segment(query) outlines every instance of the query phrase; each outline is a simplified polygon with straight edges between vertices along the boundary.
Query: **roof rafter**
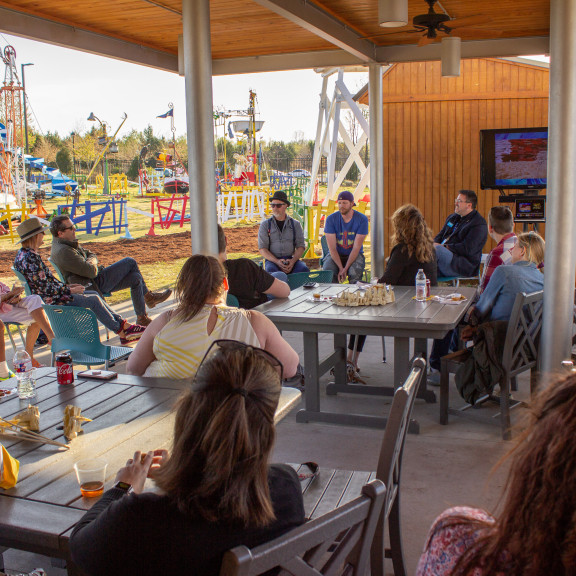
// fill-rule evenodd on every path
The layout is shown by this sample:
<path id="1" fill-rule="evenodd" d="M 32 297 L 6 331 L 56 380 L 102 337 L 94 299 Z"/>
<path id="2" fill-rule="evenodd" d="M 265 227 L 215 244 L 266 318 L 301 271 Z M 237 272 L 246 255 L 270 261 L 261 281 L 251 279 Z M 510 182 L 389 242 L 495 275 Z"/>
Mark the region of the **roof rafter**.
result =
<path id="1" fill-rule="evenodd" d="M 309 31 L 349 53 L 364 62 L 369 63 L 375 63 L 376 45 L 369 41 L 362 38 L 346 24 L 337 19 L 312 3 L 305 0 L 252 0 L 256 3 Z"/>

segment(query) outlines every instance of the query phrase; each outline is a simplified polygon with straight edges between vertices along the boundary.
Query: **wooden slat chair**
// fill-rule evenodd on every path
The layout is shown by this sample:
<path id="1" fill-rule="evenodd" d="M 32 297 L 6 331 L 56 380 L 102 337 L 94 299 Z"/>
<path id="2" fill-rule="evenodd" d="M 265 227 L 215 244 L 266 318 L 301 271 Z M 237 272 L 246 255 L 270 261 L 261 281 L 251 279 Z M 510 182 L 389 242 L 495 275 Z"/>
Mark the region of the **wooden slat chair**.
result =
<path id="1" fill-rule="evenodd" d="M 386 499 L 376 531 L 371 554 L 371 576 L 385 576 L 385 558 L 391 558 L 395 576 L 406 576 L 406 571 L 402 543 L 400 516 L 400 486 L 402 462 L 405 440 L 417 392 L 426 373 L 426 360 L 417 357 L 413 362 L 411 371 L 403 386 L 396 390 L 392 401 L 379 456 L 376 474 L 376 478 L 382 481 L 387 487 Z M 388 525 L 390 548 L 385 547 L 385 532 Z"/>
<path id="2" fill-rule="evenodd" d="M 370 547 L 385 498 L 386 490 L 382 482 L 376 480 L 362 487 L 362 495 L 347 504 L 294 529 L 272 541 L 251 549 L 244 546 L 235 547 L 224 555 L 219 576 L 258 576 L 278 567 L 283 576 L 289 574 L 293 576 L 366 576 L 369 562 Z"/>
<path id="3" fill-rule="evenodd" d="M 491 395 L 485 399 L 500 403 L 500 422 L 503 440 L 511 439 L 510 409 L 523 403 L 510 398 L 510 390 L 517 390 L 517 376 L 530 369 L 530 385 L 532 393 L 536 386 L 539 338 L 542 326 L 543 298 L 543 290 L 532 294 L 521 293 L 517 294 L 508 325 L 502 359 L 504 375 L 500 383 L 500 396 Z M 440 423 L 444 425 L 448 423 L 448 413 L 486 422 L 494 422 L 494 418 L 479 414 L 477 410 L 469 410 L 474 407 L 469 404 L 459 409 L 449 408 L 449 373 L 455 373 L 471 354 L 471 349 L 464 349 L 445 356 L 441 360 L 440 401 Z"/>
<path id="4" fill-rule="evenodd" d="M 55 335 L 51 346 L 53 367 L 55 354 L 62 350 L 70 350 L 74 362 L 88 366 L 104 364 L 106 370 L 119 361 L 127 359 L 134 349 L 130 347 L 122 346 L 109 346 L 101 343 L 98 323 L 95 313 L 90 309 L 72 306 L 59 306 L 43 305 Z"/>

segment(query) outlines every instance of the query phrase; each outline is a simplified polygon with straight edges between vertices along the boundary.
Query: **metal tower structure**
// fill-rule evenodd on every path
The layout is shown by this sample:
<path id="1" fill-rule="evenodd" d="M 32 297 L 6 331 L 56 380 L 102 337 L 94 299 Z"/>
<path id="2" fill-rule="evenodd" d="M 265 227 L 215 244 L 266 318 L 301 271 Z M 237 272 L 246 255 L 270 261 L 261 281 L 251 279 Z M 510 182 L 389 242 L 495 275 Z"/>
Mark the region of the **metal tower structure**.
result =
<path id="1" fill-rule="evenodd" d="M 25 141 L 23 103 L 24 91 L 17 73 L 16 62 L 16 50 L 11 46 L 5 46 L 1 57 L 5 67 L 4 80 L 0 92 L 0 191 L 1 195 L 0 200 L 5 203 L 9 201 L 8 196 L 13 195 L 18 205 L 26 201 L 26 189 L 24 159 L 24 145 Z"/>

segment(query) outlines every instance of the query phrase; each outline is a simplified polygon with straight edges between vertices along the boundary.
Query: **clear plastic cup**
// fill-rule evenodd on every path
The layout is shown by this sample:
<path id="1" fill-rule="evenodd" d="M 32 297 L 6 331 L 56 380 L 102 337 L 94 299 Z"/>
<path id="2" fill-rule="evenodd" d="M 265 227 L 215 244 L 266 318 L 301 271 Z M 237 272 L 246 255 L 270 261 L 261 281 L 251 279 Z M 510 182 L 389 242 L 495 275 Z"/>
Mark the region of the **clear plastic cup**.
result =
<path id="1" fill-rule="evenodd" d="M 90 498 L 99 496 L 103 494 L 107 465 L 107 461 L 100 458 L 94 458 L 81 460 L 75 463 L 74 467 L 82 496 Z"/>

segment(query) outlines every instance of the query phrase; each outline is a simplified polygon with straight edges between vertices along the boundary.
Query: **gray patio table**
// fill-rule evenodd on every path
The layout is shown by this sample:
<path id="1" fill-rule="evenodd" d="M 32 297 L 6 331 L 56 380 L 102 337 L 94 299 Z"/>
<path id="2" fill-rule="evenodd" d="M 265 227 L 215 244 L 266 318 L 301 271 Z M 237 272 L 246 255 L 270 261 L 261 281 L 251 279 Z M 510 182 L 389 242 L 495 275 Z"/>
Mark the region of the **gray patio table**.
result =
<path id="1" fill-rule="evenodd" d="M 321 422 L 382 428 L 386 426 L 386 417 L 358 414 L 326 412 L 321 409 L 319 378 L 334 366 L 335 372 L 335 382 L 327 386 L 327 395 L 341 392 L 385 396 L 390 396 L 398 386 L 402 385 L 410 371 L 410 339 L 415 339 L 415 353 L 426 354 L 426 339 L 444 337 L 448 331 L 456 327 L 470 305 L 476 289 L 472 287 L 432 287 L 432 295 L 446 295 L 457 292 L 463 295 L 467 300 L 457 304 L 444 304 L 434 301 L 418 302 L 413 299 L 415 291 L 413 287 L 395 287 L 395 302 L 384 306 L 339 307 L 328 301 L 312 302 L 312 292 L 320 293 L 321 297 L 333 297 L 348 289 L 354 292 L 356 285 L 323 284 L 311 291 L 302 287 L 293 291 L 288 298 L 272 300 L 257 307 L 262 312 L 282 331 L 303 332 L 305 387 L 305 407 L 297 412 L 296 418 L 298 422 Z M 393 386 L 368 386 L 360 384 L 350 385 L 346 383 L 346 338 L 347 334 L 361 334 L 394 337 L 394 375 Z M 320 333 L 330 333 L 334 335 L 334 352 L 320 361 L 318 339 Z M 434 392 L 426 389 L 425 384 L 417 396 L 429 402 L 437 401 Z M 409 431 L 418 432 L 418 424 L 414 422 Z"/>
<path id="2" fill-rule="evenodd" d="M 70 442 L 70 451 L 55 446 L 24 441 L 2 441 L 10 454 L 21 462 L 18 484 L 10 490 L 0 490 L 0 567 L 3 549 L 14 548 L 65 559 L 70 576 L 80 573 L 69 560 L 69 537 L 74 526 L 97 499 L 82 498 L 72 465 L 82 458 L 103 457 L 108 461 L 106 488 L 110 487 L 118 469 L 138 450 L 143 451 L 168 447 L 172 441 L 173 417 L 172 408 L 183 389 L 189 385 L 189 381 L 119 375 L 117 379 L 106 382 L 77 378 L 73 386 L 58 386 L 54 367 L 38 369 L 37 396 L 31 402 L 40 408 L 40 433 L 54 440 L 65 442 L 62 429 L 63 411 L 68 403 L 81 407 L 83 415 L 93 420 L 83 425 L 84 432 Z M 293 388 L 284 388 L 275 420 L 279 422 L 300 400 L 301 393 Z M 27 405 L 14 394 L 0 400 L 0 417 L 11 419 Z M 2 382 L 2 389 L 15 385 L 15 379 Z"/>

